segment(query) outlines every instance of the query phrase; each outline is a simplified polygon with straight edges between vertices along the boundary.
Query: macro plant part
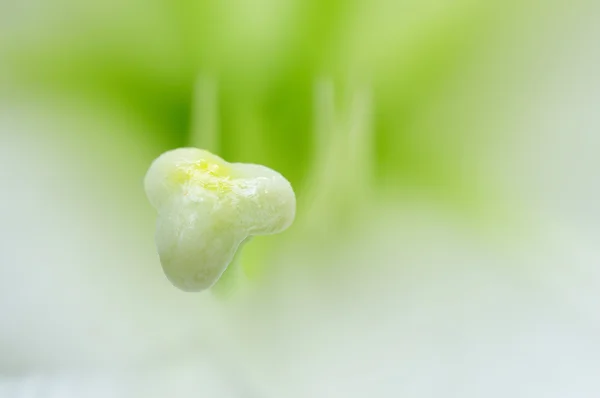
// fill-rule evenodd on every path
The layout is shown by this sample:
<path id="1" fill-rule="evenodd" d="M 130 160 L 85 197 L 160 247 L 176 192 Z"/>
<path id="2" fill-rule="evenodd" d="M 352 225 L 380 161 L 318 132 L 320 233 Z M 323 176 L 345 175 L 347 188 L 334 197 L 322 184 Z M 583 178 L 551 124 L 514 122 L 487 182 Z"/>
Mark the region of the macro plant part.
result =
<path id="1" fill-rule="evenodd" d="M 183 291 L 202 291 L 214 285 L 232 261 L 240 245 L 252 236 L 273 234 L 281 232 L 289 227 L 295 218 L 296 206 L 295 195 L 290 183 L 280 174 L 264 166 L 252 164 L 230 163 L 205 150 L 194 148 L 181 148 L 165 152 L 153 162 L 146 175 L 144 185 L 148 199 L 158 213 L 155 239 L 163 270 L 170 281 Z"/>

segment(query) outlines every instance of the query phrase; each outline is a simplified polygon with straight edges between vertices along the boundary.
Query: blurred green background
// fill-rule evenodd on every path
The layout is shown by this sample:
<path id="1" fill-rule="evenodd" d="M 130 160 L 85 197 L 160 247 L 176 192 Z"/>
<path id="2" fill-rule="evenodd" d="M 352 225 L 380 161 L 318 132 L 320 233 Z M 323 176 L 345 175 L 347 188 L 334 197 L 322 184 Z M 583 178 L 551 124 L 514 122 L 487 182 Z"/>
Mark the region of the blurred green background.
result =
<path id="1" fill-rule="evenodd" d="M 551 281 L 578 258 L 586 276 L 597 262 L 595 238 L 600 219 L 595 182 L 599 92 L 599 7 L 591 1 L 559 2 L 475 0 L 246 0 L 212 1 L 170 0 L 79 2 L 71 0 L 0 1 L 0 116 L 2 204 L 0 287 L 0 373 L 12 378 L 3 387 L 10 392 L 24 388 L 19 378 L 32 372 L 43 374 L 40 396 L 51 396 L 54 374 L 78 369 L 102 375 L 102 388 L 91 387 L 79 373 L 64 381 L 65 395 L 100 394 L 116 385 L 115 396 L 188 396 L 186 388 L 172 392 L 182 373 L 199 382 L 216 369 L 237 369 L 231 380 L 206 388 L 207 396 L 243 396 L 225 391 L 248 379 L 243 391 L 261 391 L 258 396 L 351 396 L 377 391 L 384 396 L 441 396 L 433 390 L 406 387 L 406 366 L 429 358 L 422 374 L 441 372 L 477 345 L 467 336 L 480 335 L 468 320 L 478 320 L 509 340 L 525 323 L 534 341 L 561 321 L 539 315 L 555 311 Z M 231 162 L 262 163 L 280 172 L 291 181 L 299 200 L 297 223 L 283 235 L 257 238 L 244 249 L 242 261 L 247 278 L 235 281 L 233 298 L 215 301 L 213 296 L 178 293 L 163 277 L 153 244 L 154 214 L 144 196 L 141 182 L 150 162 L 164 151 L 186 145 L 209 149 Z M 475 378 L 476 365 L 466 360 L 455 379 L 462 396 L 480 396 L 494 378 L 468 389 L 457 380 Z M 331 369 L 344 368 L 350 347 L 355 347 L 357 364 L 341 373 L 352 376 L 374 366 L 371 381 L 357 387 Z M 401 331 L 419 347 L 441 344 L 446 354 L 399 349 L 394 341 Z M 509 317 L 499 325 L 483 320 L 490 311 L 521 314 L 518 321 Z M 140 387 L 147 371 L 171 376 L 156 377 L 153 393 Z M 587 332 L 587 326 L 549 340 L 549 347 Z M 486 356 L 503 362 L 503 343 L 479 343 L 498 350 Z M 520 381 L 540 393 L 558 388 Z M 328 343 L 346 333 L 353 337 L 331 349 Z M 580 278 L 557 287 L 578 290 Z M 420 330 L 437 329 L 445 343 Z M 576 364 L 575 373 L 584 375 L 592 366 Z M 369 349 L 372 340 L 382 340 L 385 349 Z M 532 362 L 557 355 L 549 348 Z M 413 310 L 423 316 L 411 330 Z M 506 359 L 508 375 L 520 368 Z M 597 350 L 597 338 L 580 344 Z M 192 380 L 189 389 L 201 392 Z M 173 373 L 160 370 L 175 365 Z"/>

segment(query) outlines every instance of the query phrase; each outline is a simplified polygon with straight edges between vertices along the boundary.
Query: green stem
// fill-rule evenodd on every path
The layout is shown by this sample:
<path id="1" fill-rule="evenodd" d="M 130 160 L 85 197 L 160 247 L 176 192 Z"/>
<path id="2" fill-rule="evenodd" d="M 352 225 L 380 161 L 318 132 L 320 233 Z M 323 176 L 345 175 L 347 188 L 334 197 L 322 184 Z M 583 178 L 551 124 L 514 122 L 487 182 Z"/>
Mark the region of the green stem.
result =
<path id="1" fill-rule="evenodd" d="M 200 75 L 197 79 L 195 84 L 193 101 L 192 106 L 192 116 L 190 138 L 189 142 L 191 146 L 207 150 L 216 154 L 219 152 L 220 148 L 218 113 L 218 89 L 216 80 Z"/>

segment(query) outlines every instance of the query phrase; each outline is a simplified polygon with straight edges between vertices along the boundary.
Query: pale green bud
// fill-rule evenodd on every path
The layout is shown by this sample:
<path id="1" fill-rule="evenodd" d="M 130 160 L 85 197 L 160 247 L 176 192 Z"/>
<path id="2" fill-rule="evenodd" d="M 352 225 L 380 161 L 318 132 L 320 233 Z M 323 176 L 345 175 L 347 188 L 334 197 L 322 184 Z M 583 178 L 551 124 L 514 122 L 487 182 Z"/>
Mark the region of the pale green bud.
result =
<path id="1" fill-rule="evenodd" d="M 220 277 L 232 260 L 240 244 L 249 236 L 273 234 L 281 232 L 290 226 L 295 217 L 296 201 L 294 192 L 289 182 L 280 174 L 264 166 L 251 164 L 229 163 L 207 151 L 195 148 L 181 148 L 164 153 L 153 162 L 146 175 L 144 184 L 148 199 L 158 213 L 155 239 L 162 266 L 167 277 L 177 287 L 186 291 L 200 291 L 211 287 Z"/>

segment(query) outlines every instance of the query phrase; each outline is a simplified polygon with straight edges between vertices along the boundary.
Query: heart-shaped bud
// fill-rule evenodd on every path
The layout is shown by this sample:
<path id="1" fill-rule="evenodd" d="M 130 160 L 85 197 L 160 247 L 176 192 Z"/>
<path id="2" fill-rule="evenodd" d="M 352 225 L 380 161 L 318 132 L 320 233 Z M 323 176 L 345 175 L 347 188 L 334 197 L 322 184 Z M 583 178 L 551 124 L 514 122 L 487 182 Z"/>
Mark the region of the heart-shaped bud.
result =
<path id="1" fill-rule="evenodd" d="M 295 217 L 296 201 L 292 186 L 282 175 L 264 166 L 251 164 L 229 163 L 207 151 L 195 148 L 181 148 L 164 153 L 153 162 L 146 175 L 144 183 L 147 197 L 158 213 L 155 239 L 163 270 L 170 281 L 177 287 L 185 291 L 200 291 L 211 287 L 220 277 L 232 260 L 240 244 L 247 238 L 254 235 L 264 235 L 278 233 L 290 226 Z"/>

